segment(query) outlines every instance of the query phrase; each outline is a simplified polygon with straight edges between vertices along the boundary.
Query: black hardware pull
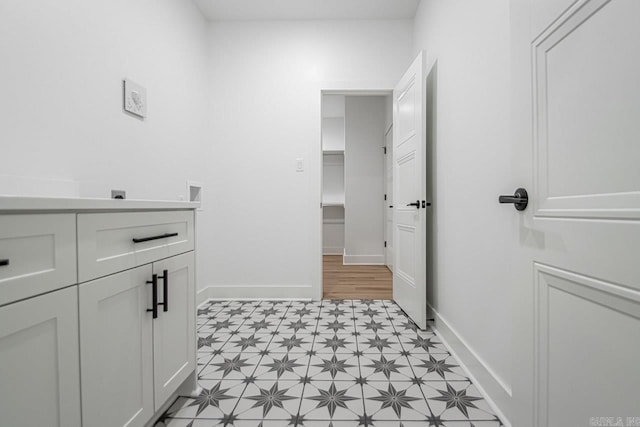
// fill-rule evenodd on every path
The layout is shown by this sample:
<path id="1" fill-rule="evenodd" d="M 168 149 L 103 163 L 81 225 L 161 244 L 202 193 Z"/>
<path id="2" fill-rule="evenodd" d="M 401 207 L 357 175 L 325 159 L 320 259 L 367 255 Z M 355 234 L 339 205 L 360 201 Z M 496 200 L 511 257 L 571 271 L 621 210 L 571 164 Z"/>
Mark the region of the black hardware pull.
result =
<path id="1" fill-rule="evenodd" d="M 4 259 L 0 260 L 0 267 L 3 266 L 8 266 L 10 264 L 10 260 L 8 259 Z"/>
<path id="2" fill-rule="evenodd" d="M 154 236 L 142 238 L 134 238 L 132 239 L 133 243 L 140 243 L 155 240 L 161 239 L 178 236 L 178 233 L 164 233 L 166 234 Z"/>
<path id="3" fill-rule="evenodd" d="M 432 205 L 431 202 L 426 202 L 424 199 L 422 202 L 422 208 L 430 207 Z"/>
<path id="4" fill-rule="evenodd" d="M 420 202 L 418 199 L 416 202 L 407 204 L 406 206 L 414 206 L 419 209 L 420 209 Z"/>
<path id="5" fill-rule="evenodd" d="M 518 188 L 515 192 L 513 196 L 505 195 L 499 196 L 499 203 L 504 204 L 513 203 L 516 210 L 520 211 L 524 211 L 528 205 L 528 195 L 527 191 L 523 188 Z"/>
<path id="6" fill-rule="evenodd" d="M 389 205 L 391 206 L 388 206 L 388 208 L 393 208 L 393 205 Z"/>
<path id="7" fill-rule="evenodd" d="M 148 281 L 145 283 L 150 284 L 152 284 L 152 307 L 151 309 L 147 309 L 147 312 L 152 312 L 153 314 L 152 316 L 155 320 L 158 316 L 158 291 L 157 286 L 158 276 L 157 274 L 153 274 L 152 279 L 152 281 Z"/>
<path id="8" fill-rule="evenodd" d="M 169 291 L 168 286 L 169 288 L 169 277 L 168 270 L 165 269 L 162 276 L 159 276 L 160 279 L 163 279 L 163 288 L 164 302 L 157 304 L 163 306 L 163 311 L 166 312 L 168 311 L 168 307 Z"/>

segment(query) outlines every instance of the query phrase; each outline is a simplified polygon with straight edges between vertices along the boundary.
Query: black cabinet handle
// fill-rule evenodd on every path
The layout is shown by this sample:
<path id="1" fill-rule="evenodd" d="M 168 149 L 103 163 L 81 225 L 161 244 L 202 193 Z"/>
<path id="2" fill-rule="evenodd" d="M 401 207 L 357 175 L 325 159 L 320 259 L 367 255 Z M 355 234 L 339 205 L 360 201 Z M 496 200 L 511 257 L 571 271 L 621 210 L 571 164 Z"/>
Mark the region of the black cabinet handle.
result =
<path id="1" fill-rule="evenodd" d="M 417 201 L 416 202 L 407 204 L 406 206 L 414 206 L 419 209 L 420 209 L 420 202 L 419 200 Z"/>
<path id="2" fill-rule="evenodd" d="M 3 266 L 8 266 L 10 262 L 10 260 L 8 259 L 4 259 L 0 260 L 0 267 Z"/>
<path id="3" fill-rule="evenodd" d="M 147 309 L 147 312 L 152 312 L 153 314 L 152 316 L 155 320 L 158 316 L 158 291 L 157 287 L 158 281 L 158 276 L 157 274 L 153 274 L 152 279 L 152 281 L 148 281 L 145 283 L 150 284 L 152 284 L 152 307 L 151 309 Z"/>
<path id="4" fill-rule="evenodd" d="M 521 211 L 525 210 L 528 204 L 528 195 L 527 191 L 523 188 L 518 188 L 515 192 L 513 196 L 507 195 L 503 195 L 499 196 L 499 203 L 504 204 L 513 203 L 516 210 Z"/>
<path id="5" fill-rule="evenodd" d="M 154 236 L 142 238 L 134 238 L 132 239 L 133 243 L 140 243 L 155 240 L 161 239 L 178 236 L 178 233 L 165 233 L 165 234 Z"/>
<path id="6" fill-rule="evenodd" d="M 163 306 L 163 311 L 166 312 L 168 311 L 169 289 L 168 290 L 169 284 L 169 277 L 168 270 L 165 269 L 162 276 L 159 276 L 160 279 L 163 279 L 163 288 L 164 302 L 157 304 Z"/>

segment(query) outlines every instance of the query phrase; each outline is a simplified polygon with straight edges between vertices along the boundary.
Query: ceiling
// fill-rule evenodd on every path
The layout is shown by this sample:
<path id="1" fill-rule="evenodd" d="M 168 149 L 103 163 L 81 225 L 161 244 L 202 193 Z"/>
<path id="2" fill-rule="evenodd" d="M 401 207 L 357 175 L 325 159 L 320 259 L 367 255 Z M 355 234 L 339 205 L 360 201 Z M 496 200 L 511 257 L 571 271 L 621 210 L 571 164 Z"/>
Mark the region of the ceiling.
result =
<path id="1" fill-rule="evenodd" d="M 419 0 L 195 0 L 195 2 L 207 18 L 213 21 L 236 20 L 297 20 L 346 19 L 409 19 L 414 17 Z"/>

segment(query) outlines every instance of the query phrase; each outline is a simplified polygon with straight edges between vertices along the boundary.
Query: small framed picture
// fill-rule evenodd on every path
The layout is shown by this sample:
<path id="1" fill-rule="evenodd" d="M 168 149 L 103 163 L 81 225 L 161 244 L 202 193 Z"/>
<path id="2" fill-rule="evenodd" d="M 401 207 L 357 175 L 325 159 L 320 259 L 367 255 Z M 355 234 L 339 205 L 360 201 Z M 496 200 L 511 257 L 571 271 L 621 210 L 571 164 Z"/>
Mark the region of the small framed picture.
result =
<path id="1" fill-rule="evenodd" d="M 123 84 L 124 89 L 123 104 L 124 110 L 141 118 L 146 118 L 147 107 L 146 89 L 143 87 L 130 80 L 124 79 Z"/>

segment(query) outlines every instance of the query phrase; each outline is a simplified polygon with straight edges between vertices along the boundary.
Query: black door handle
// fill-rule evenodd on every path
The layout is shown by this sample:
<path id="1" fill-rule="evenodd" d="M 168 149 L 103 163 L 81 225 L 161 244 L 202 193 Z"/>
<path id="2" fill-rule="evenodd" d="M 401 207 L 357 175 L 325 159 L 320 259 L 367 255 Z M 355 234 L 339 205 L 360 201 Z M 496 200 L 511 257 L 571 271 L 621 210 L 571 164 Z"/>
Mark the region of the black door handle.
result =
<path id="1" fill-rule="evenodd" d="M 158 291 L 157 286 L 158 276 L 157 274 L 153 274 L 152 279 L 152 281 L 148 281 L 145 283 L 150 284 L 152 284 L 152 307 L 151 309 L 147 309 L 147 312 L 152 312 L 153 314 L 153 319 L 156 319 L 158 316 Z"/>
<path id="2" fill-rule="evenodd" d="M 162 303 L 158 303 L 158 305 L 162 305 L 163 307 L 163 311 L 166 312 L 168 311 L 168 302 L 169 296 L 168 298 L 169 290 L 168 292 L 169 283 L 169 279 L 168 270 L 164 269 L 166 270 L 163 270 L 163 275 L 158 277 L 159 279 L 163 279 L 163 290 L 164 300 Z"/>
<path id="3" fill-rule="evenodd" d="M 527 191 L 523 188 L 518 188 L 515 192 L 513 196 L 503 195 L 499 196 L 499 203 L 504 204 L 513 203 L 516 210 L 521 211 L 525 210 L 528 205 L 528 195 Z"/>
<path id="4" fill-rule="evenodd" d="M 419 209 L 420 209 L 420 202 L 418 199 L 416 202 L 407 204 L 406 206 L 414 206 Z"/>
<path id="5" fill-rule="evenodd" d="M 3 259 L 1 260 L 0 261 L 0 266 L 8 266 L 10 262 L 10 260 L 8 259 Z"/>
<path id="6" fill-rule="evenodd" d="M 388 206 L 388 208 L 393 208 L 393 205 L 389 205 L 391 206 Z"/>

